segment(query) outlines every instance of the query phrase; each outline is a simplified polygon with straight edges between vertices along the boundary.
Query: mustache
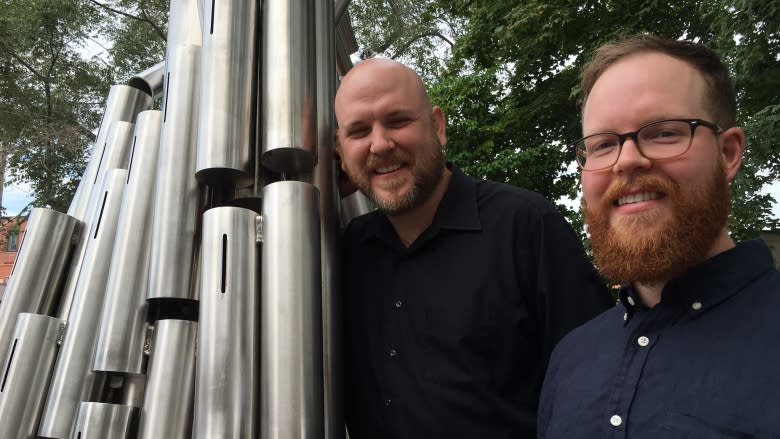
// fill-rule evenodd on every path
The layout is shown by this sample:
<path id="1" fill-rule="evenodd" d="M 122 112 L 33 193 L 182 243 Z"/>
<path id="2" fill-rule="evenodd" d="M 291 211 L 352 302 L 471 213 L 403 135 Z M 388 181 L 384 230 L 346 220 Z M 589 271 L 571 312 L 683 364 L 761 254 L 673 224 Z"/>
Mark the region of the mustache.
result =
<path id="1" fill-rule="evenodd" d="M 409 161 L 409 154 L 406 152 L 398 148 L 394 148 L 392 151 L 386 154 L 378 155 L 370 152 L 365 165 L 370 169 L 375 169 L 389 164 Z"/>
<path id="2" fill-rule="evenodd" d="M 629 178 L 620 178 L 613 181 L 607 189 L 602 197 L 601 202 L 607 204 L 612 204 L 612 202 L 630 193 L 639 191 L 642 192 L 657 192 L 669 195 L 675 193 L 679 186 L 668 179 L 655 175 L 647 175 L 640 175 Z"/>

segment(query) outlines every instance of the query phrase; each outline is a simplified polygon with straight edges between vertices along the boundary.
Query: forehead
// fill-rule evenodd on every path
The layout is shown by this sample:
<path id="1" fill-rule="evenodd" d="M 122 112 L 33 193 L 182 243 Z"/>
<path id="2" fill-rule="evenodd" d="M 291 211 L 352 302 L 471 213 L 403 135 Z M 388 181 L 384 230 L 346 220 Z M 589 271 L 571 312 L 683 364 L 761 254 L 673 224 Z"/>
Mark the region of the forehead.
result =
<path id="1" fill-rule="evenodd" d="M 407 73 L 398 69 L 367 69 L 364 71 L 358 72 L 340 85 L 335 101 L 336 115 L 340 125 L 351 123 L 357 119 L 380 117 L 390 114 L 403 112 L 405 113 L 421 111 L 424 107 L 418 85 Z"/>
<path id="2" fill-rule="evenodd" d="M 633 129 L 641 124 L 664 118 L 687 118 L 706 117 L 706 100 L 707 84 L 703 75 L 692 66 L 683 61 L 664 54 L 653 52 L 646 52 L 629 56 L 608 67 L 595 83 L 583 109 L 583 131 L 588 132 L 595 130 Z"/>

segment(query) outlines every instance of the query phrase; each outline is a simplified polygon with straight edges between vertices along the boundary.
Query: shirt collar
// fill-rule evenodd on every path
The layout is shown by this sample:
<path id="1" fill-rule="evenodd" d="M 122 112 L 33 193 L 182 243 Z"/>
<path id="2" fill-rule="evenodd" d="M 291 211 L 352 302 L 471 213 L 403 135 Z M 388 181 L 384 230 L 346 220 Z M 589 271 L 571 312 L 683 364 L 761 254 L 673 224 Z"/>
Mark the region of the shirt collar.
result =
<path id="1" fill-rule="evenodd" d="M 663 290 L 661 303 L 686 307 L 691 318 L 695 318 L 739 292 L 757 277 L 774 268 L 773 257 L 766 243 L 761 238 L 736 244 L 737 246 L 713 257 L 666 284 Z M 628 321 L 640 307 L 645 308 L 641 303 L 636 291 L 629 285 L 620 288 L 619 300 L 625 308 L 624 320 Z"/>
<path id="2" fill-rule="evenodd" d="M 458 167 L 448 161 L 446 165 L 452 172 L 448 186 L 440 202 L 431 225 L 425 233 L 432 232 L 437 232 L 442 229 L 461 230 L 481 230 L 481 223 L 479 218 L 476 194 L 476 189 L 477 182 L 463 173 Z M 398 241 L 397 235 L 386 215 L 378 210 L 369 215 L 375 216 L 366 226 L 361 237 L 362 242 L 375 237 L 386 242 L 393 242 Z"/>

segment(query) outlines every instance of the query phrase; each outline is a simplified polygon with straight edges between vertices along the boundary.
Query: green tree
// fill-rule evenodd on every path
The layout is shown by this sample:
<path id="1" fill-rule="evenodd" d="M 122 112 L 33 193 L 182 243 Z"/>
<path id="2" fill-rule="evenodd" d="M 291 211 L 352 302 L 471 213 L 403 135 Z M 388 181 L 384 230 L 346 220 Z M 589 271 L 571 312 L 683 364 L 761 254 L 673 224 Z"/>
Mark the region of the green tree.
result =
<path id="1" fill-rule="evenodd" d="M 778 111 L 780 71 L 780 8 L 773 2 L 759 0 L 703 1 L 698 0 L 633 2 L 625 1 L 606 1 L 532 0 L 521 2 L 502 0 L 434 0 L 444 12 L 468 21 L 454 48 L 446 70 L 432 87 L 434 99 L 451 115 L 449 156 L 455 158 L 470 174 L 531 188 L 554 200 L 576 196 L 577 172 L 571 165 L 573 157 L 565 145 L 580 135 L 578 74 L 583 64 L 598 45 L 622 35 L 649 32 L 666 37 L 696 39 L 720 52 L 734 72 L 741 117 L 740 122 L 749 132 L 749 144 L 741 174 L 732 186 L 734 210 L 729 227 L 738 239 L 756 236 L 763 229 L 778 226 L 769 209 L 772 197 L 758 193 L 766 184 L 776 179 L 780 158 Z M 568 212 L 574 223 L 579 222 L 578 213 Z M 474 98 L 486 105 L 475 105 Z"/>
<path id="2" fill-rule="evenodd" d="M 29 0 L 25 1 L 5 1 L 0 22 L 0 144 L 3 154 L 7 154 L 7 173 L 9 182 L 28 182 L 32 188 L 35 205 L 66 210 L 83 171 L 86 148 L 93 137 L 92 130 L 99 120 L 97 109 L 107 90 L 108 83 L 103 63 L 83 59 L 79 52 L 94 29 L 97 17 L 91 9 L 76 1 L 64 0 Z"/>

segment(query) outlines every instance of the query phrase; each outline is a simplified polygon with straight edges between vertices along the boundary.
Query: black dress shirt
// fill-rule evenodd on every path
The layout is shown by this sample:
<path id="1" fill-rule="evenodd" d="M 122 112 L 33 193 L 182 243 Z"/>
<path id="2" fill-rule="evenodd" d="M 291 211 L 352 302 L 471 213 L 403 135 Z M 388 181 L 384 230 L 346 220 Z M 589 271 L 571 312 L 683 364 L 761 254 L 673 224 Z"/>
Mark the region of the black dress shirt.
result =
<path id="1" fill-rule="evenodd" d="M 534 438 L 540 386 L 548 358 L 556 342 L 569 331 L 615 303 L 586 259 L 578 238 L 553 205 L 537 194 L 511 186 L 471 179 L 452 166 L 453 175 L 431 226 L 408 248 L 402 245 L 386 216 L 378 211 L 354 219 L 345 232 L 343 244 L 347 343 L 346 410 L 350 439 L 412 438 Z"/>
<path id="2" fill-rule="evenodd" d="M 743 242 L 735 248 L 714 257 L 664 287 L 661 303 L 650 309 L 641 305 L 633 290 L 627 287 L 621 291 L 621 304 L 574 331 L 560 343 L 552 357 L 541 400 L 539 416 L 539 438 L 554 438 L 780 438 L 780 318 L 780 277 L 768 248 L 762 240 Z"/>

